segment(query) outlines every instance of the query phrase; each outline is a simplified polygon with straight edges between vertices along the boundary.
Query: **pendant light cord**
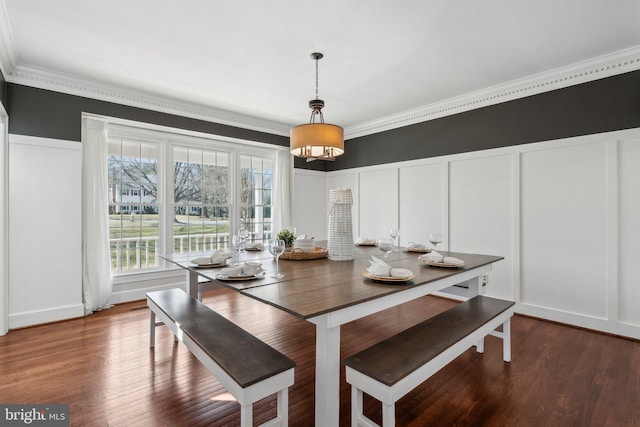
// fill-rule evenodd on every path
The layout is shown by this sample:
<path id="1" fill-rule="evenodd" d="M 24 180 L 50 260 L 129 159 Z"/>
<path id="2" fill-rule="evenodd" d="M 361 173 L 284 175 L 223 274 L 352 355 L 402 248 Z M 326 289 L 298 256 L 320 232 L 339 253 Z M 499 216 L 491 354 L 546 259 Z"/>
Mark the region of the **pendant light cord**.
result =
<path id="1" fill-rule="evenodd" d="M 319 88 L 318 81 L 318 58 L 315 59 L 316 65 L 316 99 L 319 99 L 318 92 L 318 86 Z"/>

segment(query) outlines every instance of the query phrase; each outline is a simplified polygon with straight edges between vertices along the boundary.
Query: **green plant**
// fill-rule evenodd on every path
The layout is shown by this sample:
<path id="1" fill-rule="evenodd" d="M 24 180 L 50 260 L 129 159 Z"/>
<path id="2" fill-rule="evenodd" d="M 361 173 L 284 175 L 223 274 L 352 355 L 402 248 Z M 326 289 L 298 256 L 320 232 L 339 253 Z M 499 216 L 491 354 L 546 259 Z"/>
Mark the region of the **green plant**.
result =
<path id="1" fill-rule="evenodd" d="M 287 229 L 283 229 L 285 230 L 281 230 L 277 235 L 277 238 L 284 241 L 286 245 L 291 245 L 292 243 L 296 238 L 294 234 L 291 230 Z"/>

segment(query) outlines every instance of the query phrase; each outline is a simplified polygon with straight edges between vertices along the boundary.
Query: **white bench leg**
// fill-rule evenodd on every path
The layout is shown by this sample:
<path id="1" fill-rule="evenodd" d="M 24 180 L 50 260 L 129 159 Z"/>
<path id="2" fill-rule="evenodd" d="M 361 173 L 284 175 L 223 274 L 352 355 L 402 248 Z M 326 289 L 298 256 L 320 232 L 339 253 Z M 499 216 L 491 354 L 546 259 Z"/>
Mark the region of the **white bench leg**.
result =
<path id="1" fill-rule="evenodd" d="M 351 409 L 352 419 L 352 423 L 351 423 L 353 427 L 357 427 L 359 425 L 359 421 L 360 417 L 363 413 L 363 391 L 354 386 L 351 386 L 351 402 L 352 406 Z"/>
<path id="2" fill-rule="evenodd" d="M 247 404 L 241 405 L 241 427 L 252 427 L 253 424 L 252 419 L 252 403 Z"/>
<path id="3" fill-rule="evenodd" d="M 288 426 L 288 388 L 284 388 L 286 389 L 280 390 L 277 394 L 277 415 L 281 426 Z"/>
<path id="4" fill-rule="evenodd" d="M 155 345 L 155 329 L 156 325 L 155 318 L 155 313 L 154 311 L 150 309 L 150 346 L 152 349 Z"/>
<path id="5" fill-rule="evenodd" d="M 479 353 L 484 353 L 484 338 L 481 338 L 476 344 L 476 351 Z"/>
<path id="6" fill-rule="evenodd" d="M 395 426 L 395 403 L 388 404 L 382 403 L 382 427 L 391 427 Z"/>
<path id="7" fill-rule="evenodd" d="M 503 345 L 503 359 L 506 363 L 511 361 L 511 343 L 510 322 L 510 318 L 506 318 L 508 319 L 503 323 L 502 327 L 503 331 L 502 333 Z"/>

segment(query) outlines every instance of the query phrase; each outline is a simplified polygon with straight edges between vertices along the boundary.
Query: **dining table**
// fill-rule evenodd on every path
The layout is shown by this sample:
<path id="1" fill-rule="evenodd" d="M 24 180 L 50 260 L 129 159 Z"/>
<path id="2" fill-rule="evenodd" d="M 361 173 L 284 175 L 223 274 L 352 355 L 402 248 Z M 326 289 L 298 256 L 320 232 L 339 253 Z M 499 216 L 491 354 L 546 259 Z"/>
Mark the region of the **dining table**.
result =
<path id="1" fill-rule="evenodd" d="M 221 268 L 198 268 L 191 260 L 207 253 L 165 254 L 162 258 L 188 271 L 187 292 L 197 298 L 200 286 L 220 286 L 232 289 L 244 295 L 282 310 L 315 325 L 316 334 L 315 401 L 315 426 L 335 426 L 339 425 L 340 385 L 340 328 L 344 324 L 462 283 L 468 288 L 468 298 L 475 296 L 481 292 L 482 278 L 491 271 L 494 263 L 504 258 L 500 256 L 442 251 L 437 251 L 444 256 L 453 257 L 463 261 L 464 265 L 455 267 L 431 265 L 419 258 L 421 253 L 399 248 L 385 256 L 376 246 L 354 246 L 353 259 L 345 261 L 334 261 L 328 258 L 287 260 L 279 259 L 279 270 L 285 277 L 274 278 L 276 263 L 268 250 L 235 252 L 228 262 L 233 265 L 251 261 L 259 262 L 265 273 L 251 280 L 224 280 L 219 274 Z M 373 256 L 383 261 L 391 267 L 411 270 L 413 278 L 405 281 L 371 279 L 367 271 Z M 318 247 L 326 246 L 326 242 L 317 242 Z"/>

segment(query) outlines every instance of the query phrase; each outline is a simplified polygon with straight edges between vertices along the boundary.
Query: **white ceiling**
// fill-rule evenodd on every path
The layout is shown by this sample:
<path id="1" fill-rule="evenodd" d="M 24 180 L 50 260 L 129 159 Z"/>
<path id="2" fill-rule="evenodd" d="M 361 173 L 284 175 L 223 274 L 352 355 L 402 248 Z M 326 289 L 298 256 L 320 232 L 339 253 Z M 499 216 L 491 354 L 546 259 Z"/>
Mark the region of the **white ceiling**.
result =
<path id="1" fill-rule="evenodd" d="M 640 68 L 640 0 L 406 0 L 401 2 L 376 0 L 326 0 L 319 2 L 292 0 L 241 0 L 228 2 L 205 0 L 0 0 L 0 66 L 8 81 L 134 104 L 213 118 L 218 121 L 285 134 L 290 126 L 309 121 L 308 100 L 315 96 L 315 65 L 308 55 L 316 50 L 326 55 L 319 63 L 319 96 L 326 101 L 325 120 L 342 126 L 353 135 L 381 124 L 402 121 L 403 115 L 428 117 L 430 111 L 473 106 L 470 95 L 487 100 L 522 91 L 522 95 L 584 81 L 591 68 L 601 73 L 604 63 L 613 62 L 609 74 Z"/>

